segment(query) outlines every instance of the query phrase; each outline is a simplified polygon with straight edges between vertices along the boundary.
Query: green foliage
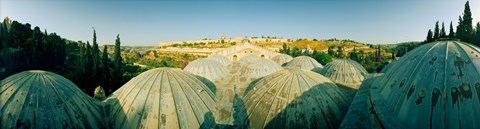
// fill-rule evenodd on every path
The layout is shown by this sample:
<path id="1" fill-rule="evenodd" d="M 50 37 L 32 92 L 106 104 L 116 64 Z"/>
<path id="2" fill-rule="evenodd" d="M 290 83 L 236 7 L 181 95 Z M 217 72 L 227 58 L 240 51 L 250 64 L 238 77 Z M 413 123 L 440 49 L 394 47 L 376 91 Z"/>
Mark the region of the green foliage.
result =
<path id="1" fill-rule="evenodd" d="M 302 53 L 301 49 L 297 47 L 293 47 L 292 52 L 291 50 L 290 56 L 295 57 L 301 56 L 302 54 Z"/>
<path id="2" fill-rule="evenodd" d="M 434 33 L 433 38 L 435 39 L 439 39 L 440 35 L 439 24 L 438 20 L 435 25 Z"/>
<path id="3" fill-rule="evenodd" d="M 122 79 L 123 71 L 122 66 L 123 68 L 122 60 L 123 60 L 121 56 L 121 50 L 120 46 L 121 42 L 120 39 L 119 34 L 118 34 L 115 41 L 114 58 L 114 68 L 112 78 L 113 79 L 118 80 L 113 83 L 114 86 L 120 86 L 122 83 Z"/>
<path id="4" fill-rule="evenodd" d="M 448 36 L 446 34 L 444 22 L 442 22 L 442 27 L 440 31 L 439 38 L 445 38 Z"/>
<path id="5" fill-rule="evenodd" d="M 475 31 L 476 29 L 475 38 L 477 46 L 480 46 L 480 22 L 477 22 L 476 27 Z"/>
<path id="6" fill-rule="evenodd" d="M 331 56 L 327 54 L 322 52 L 317 52 L 315 49 L 312 53 L 311 57 L 317 61 L 318 62 L 322 64 L 322 65 L 326 65 L 328 63 L 332 61 L 332 56 Z"/>
<path id="7" fill-rule="evenodd" d="M 434 40 L 433 35 L 431 30 L 429 30 L 427 34 L 426 40 L 425 43 L 433 42 Z"/>
<path id="8" fill-rule="evenodd" d="M 473 28 L 472 24 L 473 22 L 472 14 L 470 10 L 469 1 L 467 1 L 465 5 L 464 14 L 463 12 L 463 17 L 461 16 L 459 16 L 459 23 L 457 27 L 456 38 L 460 39 L 461 41 L 468 42 L 472 43 L 474 39 L 474 35 Z"/>
<path id="9" fill-rule="evenodd" d="M 455 32 L 454 32 L 452 23 L 451 21 L 450 26 L 448 38 L 454 38 L 455 36 Z"/>

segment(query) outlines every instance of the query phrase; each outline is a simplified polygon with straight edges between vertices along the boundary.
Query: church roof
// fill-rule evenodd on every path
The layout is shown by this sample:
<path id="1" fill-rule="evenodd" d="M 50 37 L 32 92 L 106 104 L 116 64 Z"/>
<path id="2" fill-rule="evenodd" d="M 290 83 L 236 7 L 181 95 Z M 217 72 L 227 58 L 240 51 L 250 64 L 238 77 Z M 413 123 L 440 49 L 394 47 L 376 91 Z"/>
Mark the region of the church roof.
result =
<path id="1" fill-rule="evenodd" d="M 215 104 L 214 98 L 214 93 L 204 84 L 193 75 L 180 69 L 174 68 L 167 68 L 166 67 L 149 70 L 132 79 L 119 89 L 112 94 L 106 101 L 112 105 L 112 118 L 115 118 L 113 122 L 113 128 L 188 128 L 205 128 L 214 127 L 215 123 L 212 112 Z"/>
<path id="2" fill-rule="evenodd" d="M 294 58 L 289 55 L 285 54 L 279 54 L 271 58 L 271 60 L 280 65 L 284 65 L 282 64 L 289 62 Z"/>
<path id="3" fill-rule="evenodd" d="M 293 60 L 288 63 L 287 63 L 285 67 L 294 69 L 311 70 L 315 68 L 323 68 L 323 66 L 314 59 L 310 57 L 306 56 L 300 56 L 293 58 Z"/>
<path id="4" fill-rule="evenodd" d="M 370 97 L 377 115 L 380 121 L 385 128 L 480 128 L 480 123 L 476 122 L 480 117 L 480 80 L 480 48 L 467 43 L 456 41 L 436 41 L 436 42 L 425 44 L 409 52 L 401 58 L 380 78 L 376 79 L 371 85 Z"/>
<path id="5" fill-rule="evenodd" d="M 228 74 L 228 70 L 226 66 L 221 64 L 221 63 L 216 61 L 209 58 L 202 58 L 193 61 L 187 65 L 184 69 L 186 71 L 199 76 L 204 77 L 210 80 L 211 81 L 219 80 L 220 79 Z"/>
<path id="6" fill-rule="evenodd" d="M 99 117 L 103 115 L 102 110 L 102 106 L 95 100 L 84 93 L 73 83 L 67 79 L 57 74 L 45 71 L 35 70 L 31 70 L 18 73 L 10 76 L 0 81 L 0 128 L 105 128 L 105 124 L 103 124 L 103 119 Z"/>
<path id="7" fill-rule="evenodd" d="M 207 58 L 217 61 L 223 65 L 226 66 L 230 65 L 232 62 L 233 61 L 231 61 L 226 57 L 218 54 L 215 54 L 211 55 Z"/>
<path id="8" fill-rule="evenodd" d="M 246 92 L 246 96 L 243 98 L 251 128 L 338 128 L 348 108 L 348 103 L 346 98 L 337 86 L 327 78 L 319 74 L 309 71 L 294 69 L 285 69 L 271 74 L 252 84 L 253 88 L 249 87 L 250 90 Z"/>
<path id="9" fill-rule="evenodd" d="M 360 64 L 352 60 L 340 59 L 331 62 L 326 65 L 325 66 L 319 73 L 330 79 L 334 82 L 341 85 L 349 87 L 349 88 L 358 89 L 365 77 L 368 73 Z"/>

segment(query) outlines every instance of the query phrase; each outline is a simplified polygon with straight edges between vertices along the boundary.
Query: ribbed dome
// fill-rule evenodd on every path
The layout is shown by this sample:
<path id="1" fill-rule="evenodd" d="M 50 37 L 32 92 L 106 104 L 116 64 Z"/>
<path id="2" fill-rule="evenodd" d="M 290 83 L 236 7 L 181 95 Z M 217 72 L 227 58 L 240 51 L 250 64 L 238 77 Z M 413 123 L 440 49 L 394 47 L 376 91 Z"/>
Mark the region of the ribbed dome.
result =
<path id="1" fill-rule="evenodd" d="M 245 108 L 247 112 L 251 128 L 331 128 L 338 128 L 349 106 L 346 98 L 337 86 L 327 78 L 319 74 L 309 71 L 294 69 L 285 69 L 264 77 L 264 78 L 253 84 L 252 90 L 245 92 L 247 93 L 244 98 Z"/>
<path id="2" fill-rule="evenodd" d="M 101 106 L 95 100 L 84 93 L 73 83 L 67 79 L 57 74 L 45 71 L 35 70 L 30 71 L 25 71 L 10 76 L 0 81 L 0 120 L 0 128 L 89 128 L 106 128 L 100 116 L 103 115 Z"/>
<path id="3" fill-rule="evenodd" d="M 334 82 L 341 85 L 349 87 L 349 88 L 358 89 L 365 77 L 368 73 L 360 64 L 352 60 L 338 59 L 340 60 L 335 60 L 327 64 L 320 72 L 320 73 Z"/>
<path id="4" fill-rule="evenodd" d="M 193 61 L 187 65 L 184 69 L 186 71 L 202 77 L 204 77 L 210 80 L 210 81 L 214 81 L 220 79 L 228 74 L 228 70 L 227 67 L 214 60 L 207 58 L 201 58 L 203 59 L 198 59 Z"/>
<path id="5" fill-rule="evenodd" d="M 279 54 L 271 58 L 271 60 L 280 65 L 284 65 L 282 64 L 289 62 L 294 58 L 289 55 L 285 54 Z"/>
<path id="6" fill-rule="evenodd" d="M 259 59 L 263 59 L 262 58 L 256 55 L 250 54 L 248 55 L 247 55 L 243 57 L 239 60 L 239 63 L 244 64 L 248 63 L 253 62 Z"/>
<path id="7" fill-rule="evenodd" d="M 311 70 L 318 67 L 319 68 L 323 68 L 323 66 L 314 59 L 310 57 L 306 56 L 301 56 L 293 58 L 293 60 L 288 63 L 287 63 L 285 67 L 294 69 Z"/>
<path id="8" fill-rule="evenodd" d="M 206 85 L 199 80 L 192 74 L 186 72 L 176 68 L 157 68 L 145 72 L 132 79 L 112 94 L 108 101 L 112 103 L 112 119 L 114 117 L 113 128 L 180 128 L 185 129 L 205 127 L 210 127 L 214 126 L 215 122 L 212 115 L 212 111 L 214 111 L 214 93 L 208 89 Z"/>
<path id="9" fill-rule="evenodd" d="M 479 48 L 469 44 L 457 41 L 439 41 L 423 45 L 409 52 L 397 61 L 382 77 L 375 80 L 371 86 L 371 98 L 372 102 L 380 121 L 385 128 L 480 128 L 480 124 L 478 121 L 480 118 L 480 55 Z"/>
<path id="10" fill-rule="evenodd" d="M 231 59 L 230 61 L 227 57 L 217 54 L 213 54 L 215 55 L 211 55 L 207 58 L 220 62 L 222 65 L 226 66 L 230 65 L 232 63 Z"/>
<path id="11" fill-rule="evenodd" d="M 259 78 L 270 74 L 280 70 L 282 69 L 282 67 L 275 63 L 269 60 L 263 58 L 259 58 L 254 61 L 249 62 L 244 64 L 240 71 L 242 77 L 253 78 Z"/>

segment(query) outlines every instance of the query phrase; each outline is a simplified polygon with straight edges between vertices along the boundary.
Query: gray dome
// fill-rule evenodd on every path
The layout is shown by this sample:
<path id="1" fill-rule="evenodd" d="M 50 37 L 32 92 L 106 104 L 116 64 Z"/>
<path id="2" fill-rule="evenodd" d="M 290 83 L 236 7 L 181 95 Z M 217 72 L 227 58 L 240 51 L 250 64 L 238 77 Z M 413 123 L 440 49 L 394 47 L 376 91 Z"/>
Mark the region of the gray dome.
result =
<path id="1" fill-rule="evenodd" d="M 228 74 L 228 70 L 227 67 L 216 61 L 208 58 L 201 58 L 203 59 L 198 59 L 193 61 L 187 65 L 184 69 L 186 71 L 199 76 L 204 77 L 212 81 L 218 80 L 224 77 Z"/>
<path id="2" fill-rule="evenodd" d="M 352 60 L 338 59 L 340 60 L 335 60 L 327 64 L 320 72 L 320 73 L 334 82 L 341 85 L 349 87 L 349 88 L 358 89 L 365 77 L 368 73 L 360 64 Z"/>
<path id="3" fill-rule="evenodd" d="M 243 98 L 248 116 L 248 120 L 251 128 L 334 128 L 338 128 L 349 106 L 346 98 L 337 86 L 327 78 L 319 74 L 309 71 L 294 69 L 285 69 L 269 75 L 254 83 L 250 91 L 246 91 L 246 96 Z"/>
<path id="4" fill-rule="evenodd" d="M 301 56 L 293 58 L 293 60 L 286 64 L 286 68 L 298 69 L 307 70 L 311 70 L 315 68 L 323 68 L 323 66 L 314 59 L 310 57 L 306 56 Z"/>
<path id="5" fill-rule="evenodd" d="M 284 65 L 282 64 L 289 62 L 294 58 L 289 55 L 285 54 L 279 54 L 271 58 L 271 60 L 280 65 Z"/>
<path id="6" fill-rule="evenodd" d="M 207 58 L 220 62 L 222 65 L 226 66 L 230 65 L 232 63 L 231 59 L 230 61 L 227 57 L 217 54 L 213 54 L 215 55 L 211 55 Z"/>
<path id="7" fill-rule="evenodd" d="M 103 115 L 101 105 L 95 100 L 84 93 L 73 83 L 67 79 L 57 74 L 45 71 L 35 70 L 30 71 L 25 71 L 10 76 L 0 81 L 0 97 L 2 101 L 0 101 L 0 128 L 104 128 L 103 119 L 100 119 L 100 115 Z"/>
<path id="8" fill-rule="evenodd" d="M 375 80 L 371 86 L 370 96 L 375 110 L 381 123 L 387 128 L 480 128 L 480 124 L 477 119 L 480 119 L 480 57 L 480 52 L 478 47 L 463 42 L 455 41 L 438 41 L 423 45 L 409 52 L 401 58 L 381 77 Z"/>
<path id="9" fill-rule="evenodd" d="M 262 58 L 258 56 L 253 54 L 248 54 L 250 55 L 247 55 L 243 57 L 239 60 L 239 63 L 244 64 L 248 63 L 253 62 L 259 59 L 263 59 Z"/>
<path id="10" fill-rule="evenodd" d="M 254 61 L 251 61 L 242 65 L 244 66 L 239 70 L 241 74 L 242 77 L 250 78 L 254 78 L 254 79 L 262 77 L 268 75 L 277 71 L 281 70 L 282 68 L 281 66 L 269 60 L 263 58 L 259 58 Z"/>
<path id="11" fill-rule="evenodd" d="M 114 93 L 106 100 L 113 105 L 111 118 L 115 118 L 113 122 L 113 128 L 184 128 L 191 129 L 189 128 L 212 127 L 215 123 L 212 113 L 215 103 L 214 98 L 214 93 L 208 89 L 206 85 L 199 80 L 192 74 L 186 72 L 176 68 L 164 68 L 166 67 L 149 70 L 132 79 Z"/>

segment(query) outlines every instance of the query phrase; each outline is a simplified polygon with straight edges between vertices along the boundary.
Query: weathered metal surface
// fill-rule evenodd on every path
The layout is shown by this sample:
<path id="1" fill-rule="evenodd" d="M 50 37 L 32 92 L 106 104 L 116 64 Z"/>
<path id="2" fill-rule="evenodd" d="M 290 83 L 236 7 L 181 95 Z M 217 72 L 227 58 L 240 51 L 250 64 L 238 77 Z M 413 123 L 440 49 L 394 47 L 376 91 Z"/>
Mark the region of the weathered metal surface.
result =
<path id="1" fill-rule="evenodd" d="M 214 81 L 219 80 L 223 78 L 228 74 L 228 70 L 227 67 L 216 61 L 208 58 L 202 58 L 193 61 L 186 66 L 183 70 L 184 70 L 193 74 L 204 77 L 210 80 L 210 81 Z"/>
<path id="2" fill-rule="evenodd" d="M 307 70 L 311 70 L 315 68 L 323 68 L 323 66 L 314 59 L 310 57 L 306 56 L 301 56 L 293 58 L 293 60 L 286 64 L 286 68 L 298 69 Z"/>
<path id="3" fill-rule="evenodd" d="M 218 54 L 212 54 L 214 55 L 211 55 L 207 58 L 220 62 L 222 65 L 227 66 L 229 65 L 233 62 L 226 57 Z"/>
<path id="4" fill-rule="evenodd" d="M 250 54 L 246 55 L 239 60 L 238 62 L 241 64 L 246 64 L 254 62 L 257 60 L 261 59 L 262 58 L 258 56 L 253 54 Z"/>
<path id="5" fill-rule="evenodd" d="M 387 128 L 480 128 L 480 123 L 477 121 L 480 115 L 480 57 L 480 53 L 479 48 L 467 43 L 456 41 L 438 41 L 432 43 L 426 44 L 408 53 L 401 58 L 386 72 L 384 76 L 374 81 L 371 86 L 370 96 L 375 111 L 383 126 Z"/>
<path id="6" fill-rule="evenodd" d="M 266 76 L 253 84 L 251 90 L 247 91 L 245 97 L 243 98 L 245 107 L 248 114 L 248 119 L 250 127 L 259 129 L 262 128 L 338 128 L 349 106 L 345 96 L 336 85 L 327 78 L 319 74 L 309 71 L 294 69 L 285 69 Z"/>
<path id="7" fill-rule="evenodd" d="M 179 128 L 186 129 L 215 127 L 215 121 L 213 117 L 214 112 L 215 98 L 214 93 L 204 84 L 192 74 L 186 72 L 176 68 L 157 68 L 145 72 L 132 79 L 106 99 L 107 104 L 112 106 L 111 113 L 113 128 L 166 128 L 170 129 Z"/>
<path id="8" fill-rule="evenodd" d="M 73 83 L 67 79 L 57 74 L 45 71 L 35 70 L 17 73 L 6 78 L 0 82 L 0 128 L 89 128 L 105 128 L 105 124 L 103 122 L 103 107 L 99 102 L 85 94 Z"/>
<path id="9" fill-rule="evenodd" d="M 374 120 L 372 120 L 372 116 L 370 100 L 369 96 L 370 94 L 370 87 L 373 82 L 376 78 L 378 78 L 384 74 L 368 74 L 360 87 L 360 88 L 352 102 L 344 119 L 340 127 L 342 129 L 366 129 L 377 128 L 378 124 L 374 123 Z"/>
<path id="10" fill-rule="evenodd" d="M 360 64 L 352 60 L 340 59 L 331 62 L 326 65 L 325 66 L 319 73 L 327 77 L 332 81 L 338 84 L 349 87 L 349 88 L 358 89 L 365 77 L 368 73 Z"/>
<path id="11" fill-rule="evenodd" d="M 285 54 L 279 54 L 277 55 L 272 57 L 271 60 L 280 65 L 282 65 L 286 63 L 291 61 L 291 60 L 294 58 L 289 55 Z"/>

